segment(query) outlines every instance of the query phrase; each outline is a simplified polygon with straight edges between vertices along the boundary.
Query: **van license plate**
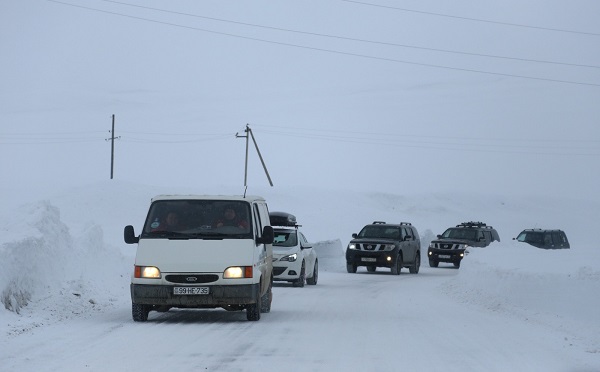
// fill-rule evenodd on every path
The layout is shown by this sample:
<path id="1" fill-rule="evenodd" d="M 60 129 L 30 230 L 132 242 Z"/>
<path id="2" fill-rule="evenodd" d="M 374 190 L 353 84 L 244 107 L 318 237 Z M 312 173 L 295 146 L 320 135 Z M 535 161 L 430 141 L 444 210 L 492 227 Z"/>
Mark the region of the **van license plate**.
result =
<path id="1" fill-rule="evenodd" d="M 207 287 L 174 287 L 173 290 L 173 294 L 178 295 L 204 295 L 209 294 L 209 288 Z"/>
<path id="2" fill-rule="evenodd" d="M 364 262 L 376 262 L 376 258 L 372 258 L 364 257 L 360 259 Z"/>
<path id="3" fill-rule="evenodd" d="M 452 257 L 449 255 L 439 255 L 439 258 L 448 259 Z"/>

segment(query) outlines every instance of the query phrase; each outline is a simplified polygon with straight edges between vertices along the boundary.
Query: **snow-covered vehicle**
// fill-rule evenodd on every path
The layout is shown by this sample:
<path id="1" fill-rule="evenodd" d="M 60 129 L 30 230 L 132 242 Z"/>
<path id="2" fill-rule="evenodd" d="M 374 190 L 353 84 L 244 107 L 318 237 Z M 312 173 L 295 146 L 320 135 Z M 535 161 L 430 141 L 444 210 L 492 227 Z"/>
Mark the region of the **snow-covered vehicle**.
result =
<path id="1" fill-rule="evenodd" d="M 136 236 L 132 225 L 125 226 L 124 237 L 126 244 L 137 244 L 134 271 L 131 282 L 132 315 L 134 321 L 147 321 L 149 311 L 167 311 L 171 308 L 221 308 L 232 311 L 246 310 L 247 320 L 258 321 L 262 314 L 270 311 L 272 298 L 272 252 L 273 230 L 270 225 L 268 208 L 265 199 L 257 196 L 241 196 L 163 195 L 153 198 L 141 234 Z"/>
<path id="2" fill-rule="evenodd" d="M 295 216 L 284 212 L 270 212 L 270 221 L 274 231 L 273 252 L 273 266 L 274 280 L 291 282 L 296 287 L 304 287 L 305 282 L 310 285 L 316 285 L 318 280 L 318 259 L 316 251 L 299 229 L 300 225 L 297 224 Z"/>
<path id="3" fill-rule="evenodd" d="M 497 232 L 492 226 L 489 226 L 482 222 L 465 222 L 445 230 L 443 234 L 437 236 L 436 240 L 431 241 L 428 250 L 429 267 L 438 267 L 439 262 L 453 263 L 455 267 L 459 268 L 462 260 L 468 252 L 468 248 L 473 247 L 486 247 L 494 241 L 501 241 Z"/>

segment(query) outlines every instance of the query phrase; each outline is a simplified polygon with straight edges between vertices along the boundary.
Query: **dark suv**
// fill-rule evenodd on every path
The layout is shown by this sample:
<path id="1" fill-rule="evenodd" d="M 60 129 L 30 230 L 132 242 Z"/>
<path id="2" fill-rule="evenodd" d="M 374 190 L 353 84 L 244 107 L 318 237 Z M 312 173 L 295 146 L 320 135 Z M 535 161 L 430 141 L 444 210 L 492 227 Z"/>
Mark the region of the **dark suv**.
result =
<path id="1" fill-rule="evenodd" d="M 418 274 L 420 265 L 420 239 L 417 230 L 411 223 L 403 222 L 396 224 L 390 224 L 380 221 L 376 221 L 371 224 L 367 225 L 357 234 L 352 234 L 353 239 L 348 245 L 346 252 L 347 273 L 356 273 L 358 266 L 365 266 L 369 272 L 375 272 L 377 267 L 385 267 L 391 269 L 392 274 L 399 275 L 402 267 L 408 267 L 410 273 Z"/>
<path id="2" fill-rule="evenodd" d="M 439 262 L 444 262 L 453 263 L 456 268 L 460 267 L 460 263 L 466 253 L 466 249 L 470 247 L 483 247 L 487 246 L 494 241 L 500 241 L 497 231 L 492 227 L 480 222 L 465 222 L 453 227 L 449 228 L 442 234 L 437 236 L 438 240 L 433 240 L 430 244 L 428 250 L 429 265 L 432 267 L 438 267 Z"/>
<path id="3" fill-rule="evenodd" d="M 515 240 L 527 243 L 538 248 L 549 249 L 569 249 L 570 245 L 566 235 L 562 230 L 554 229 L 556 230 L 542 229 L 527 229 L 522 231 Z"/>

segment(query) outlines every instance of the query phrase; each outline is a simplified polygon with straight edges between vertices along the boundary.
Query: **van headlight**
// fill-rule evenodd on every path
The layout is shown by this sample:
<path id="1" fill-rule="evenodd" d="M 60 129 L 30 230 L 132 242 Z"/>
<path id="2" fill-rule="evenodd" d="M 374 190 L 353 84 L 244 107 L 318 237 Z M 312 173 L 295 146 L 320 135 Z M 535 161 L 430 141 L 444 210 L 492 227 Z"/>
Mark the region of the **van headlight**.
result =
<path id="1" fill-rule="evenodd" d="M 237 266 L 235 267 L 229 267 L 224 271 L 223 276 L 224 279 L 231 279 L 248 278 L 252 278 L 253 276 L 253 270 L 252 266 Z"/>
<path id="2" fill-rule="evenodd" d="M 161 274 L 160 270 L 156 267 L 152 266 L 135 266 L 134 269 L 134 277 L 137 278 L 144 278 L 159 279 L 161 278 Z"/>
<path id="3" fill-rule="evenodd" d="M 295 252 L 294 254 L 288 255 L 281 258 L 280 261 L 284 261 L 295 262 L 297 259 L 297 255 Z"/>

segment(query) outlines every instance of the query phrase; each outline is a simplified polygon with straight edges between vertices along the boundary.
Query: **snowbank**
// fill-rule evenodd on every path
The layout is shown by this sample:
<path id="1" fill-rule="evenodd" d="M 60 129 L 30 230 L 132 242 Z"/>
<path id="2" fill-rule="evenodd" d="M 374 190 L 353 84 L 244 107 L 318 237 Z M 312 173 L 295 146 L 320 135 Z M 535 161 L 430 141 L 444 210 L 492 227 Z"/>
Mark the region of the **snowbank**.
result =
<path id="1" fill-rule="evenodd" d="M 76 237 L 72 236 L 70 230 L 61 220 L 59 210 L 46 200 L 36 203 L 30 204 L 12 212 L 10 222 L 6 216 L 0 216 L 0 222 L 3 226 L 0 250 L 0 300 L 3 306 L 2 312 L 11 312 L 24 315 L 8 332 L 21 332 L 38 325 L 103 309 L 118 299 L 126 295 L 129 278 L 126 274 L 128 270 L 129 265 L 118 250 L 104 244 L 102 228 L 97 225 L 87 225 Z M 26 318 L 31 317 L 34 312 L 37 316 L 33 323 L 28 322 Z"/>

